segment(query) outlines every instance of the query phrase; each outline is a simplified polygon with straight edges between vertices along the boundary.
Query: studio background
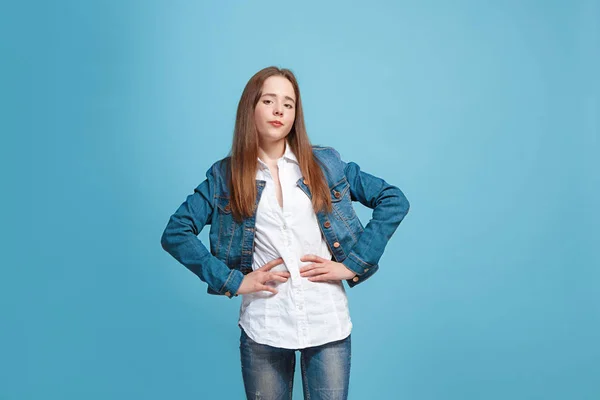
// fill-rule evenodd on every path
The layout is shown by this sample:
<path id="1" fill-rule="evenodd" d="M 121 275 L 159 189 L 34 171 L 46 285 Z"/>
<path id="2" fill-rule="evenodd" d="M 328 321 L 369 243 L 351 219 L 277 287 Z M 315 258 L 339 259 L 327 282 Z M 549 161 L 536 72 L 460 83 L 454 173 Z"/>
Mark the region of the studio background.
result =
<path id="1" fill-rule="evenodd" d="M 160 236 L 170 216 L 199 183 L 212 163 L 228 154 L 237 104 L 245 83 L 257 71 L 269 65 L 291 68 L 299 80 L 309 135 L 314 144 L 334 146 L 343 157 L 404 190 L 412 208 L 390 241 L 376 276 L 348 291 L 353 327 L 350 399 L 472 400 L 600 399 L 599 211 L 599 92 L 600 6 L 598 1 L 373 1 L 354 5 L 339 1 L 324 2 L 108 1 L 3 2 L 0 8 L 0 91 L 2 252 L 0 290 L 0 399 L 243 399 L 237 320 L 240 300 L 206 294 L 206 285 L 160 247 Z M 293 398 L 301 399 L 302 387 L 297 363 Z M 370 210 L 355 204 L 364 224 L 370 219 Z M 208 226 L 199 237 L 207 243 Z"/>

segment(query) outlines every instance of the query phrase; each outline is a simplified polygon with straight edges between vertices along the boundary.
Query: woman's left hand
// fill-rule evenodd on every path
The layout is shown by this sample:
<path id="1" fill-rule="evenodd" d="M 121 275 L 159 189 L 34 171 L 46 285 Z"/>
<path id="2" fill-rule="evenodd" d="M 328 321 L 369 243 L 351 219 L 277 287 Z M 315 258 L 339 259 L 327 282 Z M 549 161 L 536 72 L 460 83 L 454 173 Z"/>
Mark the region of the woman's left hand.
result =
<path id="1" fill-rule="evenodd" d="M 314 263 L 300 267 L 300 275 L 303 277 L 309 277 L 308 280 L 313 281 L 318 281 L 339 280 L 350 279 L 354 277 L 356 273 L 347 268 L 344 264 L 332 260 L 331 261 L 315 255 L 309 254 L 302 257 L 300 260 L 306 262 L 311 261 Z"/>

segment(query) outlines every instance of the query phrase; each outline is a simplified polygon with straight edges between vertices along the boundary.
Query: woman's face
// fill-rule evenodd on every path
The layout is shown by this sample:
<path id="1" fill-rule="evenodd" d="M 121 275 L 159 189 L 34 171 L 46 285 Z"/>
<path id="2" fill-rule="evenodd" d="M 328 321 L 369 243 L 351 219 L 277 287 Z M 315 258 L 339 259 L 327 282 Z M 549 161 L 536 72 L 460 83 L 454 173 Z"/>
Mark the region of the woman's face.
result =
<path id="1" fill-rule="evenodd" d="M 296 96 L 292 84 L 287 78 L 280 76 L 271 76 L 264 81 L 262 88 L 262 94 L 255 108 L 254 116 L 260 142 L 275 142 L 285 138 L 290 132 L 295 120 Z M 270 123 L 274 121 L 280 122 L 280 124 Z"/>

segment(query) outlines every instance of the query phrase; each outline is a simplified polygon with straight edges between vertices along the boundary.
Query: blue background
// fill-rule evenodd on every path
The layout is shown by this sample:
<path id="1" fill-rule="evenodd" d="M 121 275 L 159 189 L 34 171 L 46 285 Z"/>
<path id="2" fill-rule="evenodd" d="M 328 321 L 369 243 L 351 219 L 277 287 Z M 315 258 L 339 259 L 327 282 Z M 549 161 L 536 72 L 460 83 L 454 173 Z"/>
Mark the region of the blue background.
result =
<path id="1" fill-rule="evenodd" d="M 0 280 L 0 399 L 243 399 L 237 320 L 240 300 L 206 295 L 206 285 L 160 248 L 160 236 L 169 217 L 203 179 L 206 169 L 229 151 L 237 103 L 248 78 L 270 64 L 293 69 L 299 80 L 311 142 L 336 147 L 346 159 L 400 187 L 411 201 L 411 210 L 388 245 L 375 277 L 348 291 L 354 328 L 350 399 L 464 400 L 469 399 L 600 399 L 599 184 L 600 5 L 598 1 L 431 1 L 327 2 L 57 1 L 3 2 L 0 11 L 0 105 L 2 204 L 2 276 Z M 301 399 L 301 380 L 297 366 L 294 395 Z M 371 211 L 357 204 L 359 215 L 366 224 Z"/>

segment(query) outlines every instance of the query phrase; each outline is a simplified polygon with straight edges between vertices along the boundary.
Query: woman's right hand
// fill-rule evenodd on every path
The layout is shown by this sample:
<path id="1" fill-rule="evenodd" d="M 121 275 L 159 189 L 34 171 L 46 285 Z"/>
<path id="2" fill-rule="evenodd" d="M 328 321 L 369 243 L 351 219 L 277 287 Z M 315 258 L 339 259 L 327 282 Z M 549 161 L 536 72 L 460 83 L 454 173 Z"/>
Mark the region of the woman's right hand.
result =
<path id="1" fill-rule="evenodd" d="M 283 263 L 283 259 L 280 257 L 251 272 L 244 276 L 243 280 L 236 294 L 247 294 L 264 290 L 269 291 L 275 294 L 278 292 L 275 288 L 264 284 L 269 281 L 273 281 L 286 282 L 290 275 L 289 271 L 279 271 L 271 272 L 270 270 L 276 266 Z"/>

